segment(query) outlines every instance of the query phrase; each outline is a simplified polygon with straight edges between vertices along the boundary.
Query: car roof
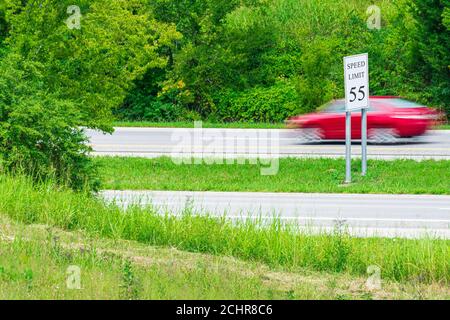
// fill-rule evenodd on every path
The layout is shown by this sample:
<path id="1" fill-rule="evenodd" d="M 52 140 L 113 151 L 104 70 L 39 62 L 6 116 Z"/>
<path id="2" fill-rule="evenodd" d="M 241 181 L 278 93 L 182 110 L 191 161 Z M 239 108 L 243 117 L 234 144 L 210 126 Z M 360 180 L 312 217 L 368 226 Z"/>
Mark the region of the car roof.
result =
<path id="1" fill-rule="evenodd" d="M 402 97 L 398 96 L 370 96 L 370 99 L 403 99 Z"/>
<path id="2" fill-rule="evenodd" d="M 399 96 L 370 96 L 370 99 L 373 100 L 391 99 L 405 99 Z M 346 100 L 344 99 L 337 99 L 330 101 L 331 102 L 343 102 Z"/>
<path id="3" fill-rule="evenodd" d="M 409 104 L 411 108 L 412 107 L 419 107 L 423 106 L 423 105 L 413 102 L 399 96 L 370 96 L 370 100 L 376 102 L 378 107 L 379 106 L 384 107 L 394 108 L 398 107 L 398 103 L 399 101 L 403 101 Z M 318 109 L 322 109 L 335 103 L 345 103 L 345 99 L 335 99 L 325 104 Z"/>

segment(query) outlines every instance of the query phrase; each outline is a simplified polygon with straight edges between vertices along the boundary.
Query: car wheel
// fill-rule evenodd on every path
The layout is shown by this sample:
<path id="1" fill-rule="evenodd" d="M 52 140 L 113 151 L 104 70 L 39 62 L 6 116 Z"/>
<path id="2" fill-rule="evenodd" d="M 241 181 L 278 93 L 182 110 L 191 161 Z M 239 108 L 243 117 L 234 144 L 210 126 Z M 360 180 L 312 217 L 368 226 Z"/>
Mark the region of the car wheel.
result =
<path id="1" fill-rule="evenodd" d="M 393 144 L 398 142 L 398 135 L 395 131 L 394 129 L 382 128 L 374 128 L 376 129 L 371 129 L 369 133 L 369 142 L 375 144 Z"/>
<path id="2" fill-rule="evenodd" d="M 316 143 L 321 142 L 323 138 L 322 131 L 321 129 L 317 128 L 304 128 L 298 130 L 298 139 L 299 143 Z"/>

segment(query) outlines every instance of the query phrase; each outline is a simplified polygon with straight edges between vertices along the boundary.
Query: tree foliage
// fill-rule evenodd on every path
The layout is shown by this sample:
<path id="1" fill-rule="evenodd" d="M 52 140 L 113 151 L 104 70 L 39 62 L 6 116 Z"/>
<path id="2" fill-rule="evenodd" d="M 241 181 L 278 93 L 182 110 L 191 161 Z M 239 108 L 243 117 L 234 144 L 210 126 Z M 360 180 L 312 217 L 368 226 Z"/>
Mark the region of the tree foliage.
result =
<path id="1" fill-rule="evenodd" d="M 369 29 L 367 24 L 370 14 L 366 11 L 374 2 L 365 0 L 335 1 L 260 0 L 226 1 L 217 0 L 189 1 L 156 0 L 149 3 L 159 21 L 174 23 L 183 36 L 167 53 L 171 60 L 167 67 L 158 71 L 158 78 L 136 87 L 133 93 L 144 94 L 149 85 L 154 89 L 152 101 L 140 106 L 142 118 L 153 117 L 153 112 L 148 110 L 156 108 L 162 103 L 172 103 L 182 110 L 194 111 L 204 118 L 220 119 L 223 112 L 231 103 L 228 98 L 246 95 L 253 89 L 257 92 L 264 88 L 269 92 L 273 86 L 278 86 L 281 80 L 297 88 L 296 100 L 297 108 L 279 106 L 280 113 L 267 121 L 277 121 L 287 110 L 308 112 L 330 99 L 343 97 L 342 56 L 368 51 L 370 58 L 372 95 L 398 95 L 434 106 L 448 107 L 449 66 L 448 20 L 449 0 L 403 0 L 379 3 L 381 14 L 381 29 Z M 137 110 L 131 102 L 123 106 L 121 116 L 127 117 L 127 110 Z M 184 85 L 182 90 L 170 90 L 181 81 Z M 247 116 L 243 115 L 240 119 L 233 116 L 234 120 L 246 120 Z M 265 105 L 260 101 L 255 100 L 254 105 Z M 292 97 L 288 89 L 285 100 Z"/>
<path id="2" fill-rule="evenodd" d="M 450 63 L 450 32 L 447 24 L 446 27 L 446 15 L 450 9 L 450 0 L 415 0 L 409 5 L 414 16 L 415 26 L 413 37 L 415 45 L 412 47 L 413 67 L 410 71 L 415 73 L 420 80 L 422 86 L 429 88 L 430 100 L 447 102 L 447 111 L 450 111 L 450 71 L 449 67 Z"/>
<path id="3" fill-rule="evenodd" d="M 381 26 L 380 30 L 367 28 L 372 0 L 302 0 L 78 0 L 74 3 L 80 8 L 80 29 L 72 25 L 74 10 L 69 8 L 74 2 L 67 0 L 1 0 L 0 5 L 0 157 L 3 169 L 13 171 L 20 169 L 38 178 L 51 176 L 79 187 L 95 175 L 89 160 L 84 127 L 110 131 L 113 116 L 129 119 L 161 121 L 209 119 L 216 121 L 255 121 L 278 122 L 292 115 L 311 111 L 332 98 L 343 98 L 342 58 L 347 55 L 369 52 L 372 95 L 398 95 L 450 111 L 450 0 L 404 0 L 380 2 Z"/>
<path id="4" fill-rule="evenodd" d="M 91 166 L 87 156 L 88 149 L 82 127 L 111 131 L 112 110 L 121 104 L 136 79 L 140 78 L 148 69 L 166 66 L 166 58 L 157 51 L 180 36 L 173 26 L 157 22 L 150 14 L 142 1 L 115 0 L 111 1 L 89 0 L 78 1 L 81 12 L 80 28 L 69 28 L 66 21 L 73 12 L 66 10 L 73 2 L 56 0 L 6 0 L 3 10 L 5 21 L 9 26 L 6 51 L 0 63 L 0 148 L 3 168 L 10 171 L 21 169 L 39 178 L 51 175 L 76 187 L 82 187 L 82 181 L 89 181 L 92 174 Z"/>

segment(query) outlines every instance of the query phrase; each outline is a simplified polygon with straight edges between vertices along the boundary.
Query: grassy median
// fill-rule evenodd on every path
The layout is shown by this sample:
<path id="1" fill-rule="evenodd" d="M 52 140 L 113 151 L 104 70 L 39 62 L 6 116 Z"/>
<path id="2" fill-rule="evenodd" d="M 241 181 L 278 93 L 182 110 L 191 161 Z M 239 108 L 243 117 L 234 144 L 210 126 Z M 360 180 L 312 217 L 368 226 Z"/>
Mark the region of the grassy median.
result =
<path id="1" fill-rule="evenodd" d="M 283 123 L 248 123 L 240 122 L 218 123 L 210 122 L 206 121 L 202 123 L 202 128 L 213 128 L 236 129 L 285 129 L 286 125 Z M 137 121 L 115 121 L 114 124 L 115 127 L 137 127 L 160 128 L 194 128 L 194 121 L 163 122 Z M 447 124 L 436 127 L 435 129 L 440 130 L 450 130 L 450 125 Z"/>
<path id="2" fill-rule="evenodd" d="M 450 161 L 426 161 L 418 162 L 410 160 L 384 161 L 369 161 L 369 173 L 367 177 L 360 177 L 360 161 L 353 161 L 354 183 L 348 186 L 343 186 L 345 175 L 345 163 L 343 159 L 280 159 L 279 174 L 272 176 L 261 176 L 261 165 L 217 165 L 177 165 L 169 158 L 148 159 L 132 158 L 104 157 L 95 159 L 101 166 L 101 173 L 104 189 L 131 190 L 145 190 L 230 191 L 261 192 L 295 192 L 318 193 L 426 194 L 450 194 Z"/>
<path id="3" fill-rule="evenodd" d="M 161 246 L 190 252 L 232 257 L 246 261 L 265 264 L 273 270 L 297 273 L 305 270 L 357 277 L 364 277 L 369 266 L 380 267 L 382 279 L 403 283 L 434 284 L 439 286 L 448 285 L 450 278 L 450 241 L 427 238 L 419 240 L 374 238 L 352 238 L 343 230 L 332 234 L 310 235 L 298 229 L 294 224 L 283 225 L 276 221 L 269 226 L 253 221 L 245 221 L 233 223 L 224 218 L 220 219 L 206 216 L 194 216 L 187 212 L 181 217 L 156 214 L 151 207 L 146 208 L 132 207 L 125 212 L 115 205 L 106 205 L 88 194 L 78 193 L 55 187 L 51 184 L 32 185 L 26 178 L 15 178 L 0 176 L 0 215 L 22 224 L 42 224 L 52 227 L 57 227 L 67 231 L 83 231 L 87 236 L 116 240 L 130 240 L 146 245 Z"/>
<path id="4" fill-rule="evenodd" d="M 203 122 L 202 120 L 202 128 L 212 128 L 235 129 L 283 129 L 287 126 L 283 123 L 248 123 L 241 122 L 221 123 Z M 114 124 L 115 127 L 137 127 L 160 128 L 194 128 L 194 121 L 165 122 L 158 122 L 136 121 L 115 121 Z"/>

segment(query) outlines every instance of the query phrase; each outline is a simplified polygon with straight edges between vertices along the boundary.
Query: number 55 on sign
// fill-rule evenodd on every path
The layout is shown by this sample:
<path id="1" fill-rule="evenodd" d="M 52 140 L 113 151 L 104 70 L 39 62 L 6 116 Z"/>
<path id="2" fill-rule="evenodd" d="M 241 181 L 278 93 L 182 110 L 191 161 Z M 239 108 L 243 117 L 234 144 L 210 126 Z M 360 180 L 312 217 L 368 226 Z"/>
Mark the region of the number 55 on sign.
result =
<path id="1" fill-rule="evenodd" d="M 363 54 L 359 55 L 344 58 L 346 102 L 346 111 L 355 111 L 368 108 L 369 106 L 369 83 L 368 60 L 368 54 Z"/>

